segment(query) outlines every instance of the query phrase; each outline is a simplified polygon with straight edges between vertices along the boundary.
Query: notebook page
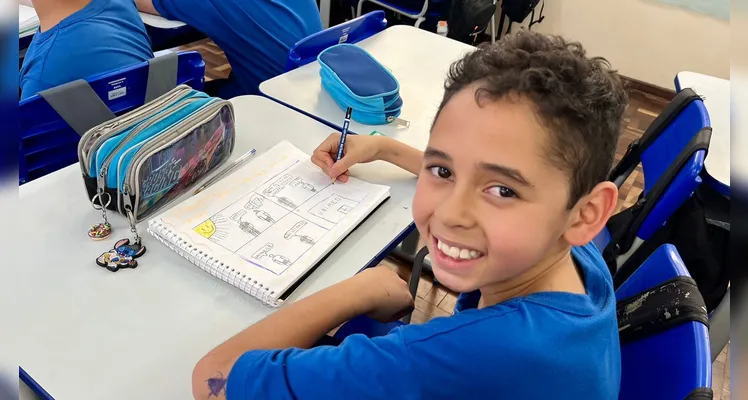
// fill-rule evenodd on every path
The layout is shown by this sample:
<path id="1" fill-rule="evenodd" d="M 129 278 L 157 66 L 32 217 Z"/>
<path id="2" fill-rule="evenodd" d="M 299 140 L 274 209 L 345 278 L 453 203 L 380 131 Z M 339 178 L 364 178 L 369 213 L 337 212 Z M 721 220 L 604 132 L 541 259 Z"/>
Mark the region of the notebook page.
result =
<path id="1" fill-rule="evenodd" d="M 389 187 L 371 184 L 352 177 L 344 184 L 338 182 L 333 185 L 328 177 L 310 161 L 310 156 L 284 141 L 274 147 L 204 191 L 161 215 L 158 220 L 180 233 L 182 239 L 275 291 L 278 296 L 321 259 L 383 201 L 389 196 Z"/>

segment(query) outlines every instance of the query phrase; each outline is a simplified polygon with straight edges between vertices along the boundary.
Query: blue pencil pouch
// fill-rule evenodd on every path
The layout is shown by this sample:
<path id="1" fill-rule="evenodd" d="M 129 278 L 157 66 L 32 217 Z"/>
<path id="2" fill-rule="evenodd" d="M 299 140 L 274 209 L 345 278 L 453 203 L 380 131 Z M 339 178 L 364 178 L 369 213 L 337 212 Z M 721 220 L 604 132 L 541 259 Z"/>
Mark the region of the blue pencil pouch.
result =
<path id="1" fill-rule="evenodd" d="M 352 119 L 360 123 L 370 125 L 380 125 L 394 122 L 401 113 L 403 101 L 400 95 L 400 87 L 396 78 L 370 54 L 358 46 L 347 44 L 339 44 L 326 49 L 319 54 L 320 74 L 322 86 L 342 109 L 352 108 Z"/>

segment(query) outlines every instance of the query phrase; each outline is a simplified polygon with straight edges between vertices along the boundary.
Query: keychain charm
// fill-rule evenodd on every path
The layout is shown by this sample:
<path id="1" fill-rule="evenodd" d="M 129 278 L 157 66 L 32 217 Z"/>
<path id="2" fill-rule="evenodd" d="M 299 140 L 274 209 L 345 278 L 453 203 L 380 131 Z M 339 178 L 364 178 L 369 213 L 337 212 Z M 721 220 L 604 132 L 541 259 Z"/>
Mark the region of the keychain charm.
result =
<path id="1" fill-rule="evenodd" d="M 96 263 L 100 266 L 105 268 L 112 272 L 116 272 L 122 268 L 135 268 L 139 265 L 135 258 L 141 257 L 146 251 L 146 248 L 138 240 L 134 243 L 131 244 L 129 239 L 122 239 L 115 244 L 113 249 L 102 254 L 96 259 Z"/>
<path id="2" fill-rule="evenodd" d="M 103 222 L 92 225 L 88 232 L 88 238 L 95 240 L 102 240 L 108 237 L 111 233 L 111 224 L 107 221 L 106 208 L 111 201 L 111 196 L 107 193 L 97 193 L 91 201 L 93 208 L 97 210 L 101 210 L 102 214 Z M 108 200 L 106 204 L 102 204 L 103 195 L 107 196 Z M 97 205 L 97 199 L 100 200 Z"/>
<path id="3" fill-rule="evenodd" d="M 115 244 L 113 249 L 102 254 L 96 259 L 96 263 L 112 272 L 116 272 L 122 268 L 136 268 L 139 263 L 135 260 L 146 252 L 146 247 L 142 245 L 141 238 L 138 234 L 135 217 L 132 211 L 132 205 L 126 191 L 123 191 L 123 196 L 124 208 L 130 225 L 130 229 L 134 236 L 134 240 L 131 244 L 130 239 L 125 238 L 120 240 Z M 106 217 L 104 214 L 105 222 L 106 224 Z"/>

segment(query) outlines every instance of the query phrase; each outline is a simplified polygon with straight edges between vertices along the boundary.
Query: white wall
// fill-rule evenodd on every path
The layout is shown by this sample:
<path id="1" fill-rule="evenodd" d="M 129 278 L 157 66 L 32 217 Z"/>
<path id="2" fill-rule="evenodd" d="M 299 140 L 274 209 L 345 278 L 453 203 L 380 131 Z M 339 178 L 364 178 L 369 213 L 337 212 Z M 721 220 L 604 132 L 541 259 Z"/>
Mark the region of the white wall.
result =
<path id="1" fill-rule="evenodd" d="M 673 80 L 677 71 L 688 70 L 729 79 L 729 22 L 703 14 L 649 0 L 546 0 L 543 23 L 532 26 L 534 31 L 557 34 L 581 42 L 590 55 L 605 57 L 623 75 L 670 89 L 674 88 Z M 513 31 L 519 26 L 514 23 Z M 530 20 L 529 15 L 524 25 Z"/>

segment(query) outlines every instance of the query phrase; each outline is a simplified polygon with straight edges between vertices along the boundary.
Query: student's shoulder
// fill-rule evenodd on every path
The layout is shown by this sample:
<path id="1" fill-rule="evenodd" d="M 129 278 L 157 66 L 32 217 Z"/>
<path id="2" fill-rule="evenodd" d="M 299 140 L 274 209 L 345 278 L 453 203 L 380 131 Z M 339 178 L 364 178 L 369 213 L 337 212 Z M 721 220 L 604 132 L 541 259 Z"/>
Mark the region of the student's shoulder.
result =
<path id="1" fill-rule="evenodd" d="M 513 300 L 496 306 L 483 309 L 472 309 L 457 313 L 451 316 L 434 318 L 424 324 L 412 324 L 400 328 L 403 339 L 406 345 L 414 345 L 444 341 L 460 341 L 469 337 L 475 338 L 486 332 L 492 331 L 511 324 L 511 320 L 520 317 L 516 311 L 521 300 Z"/>

